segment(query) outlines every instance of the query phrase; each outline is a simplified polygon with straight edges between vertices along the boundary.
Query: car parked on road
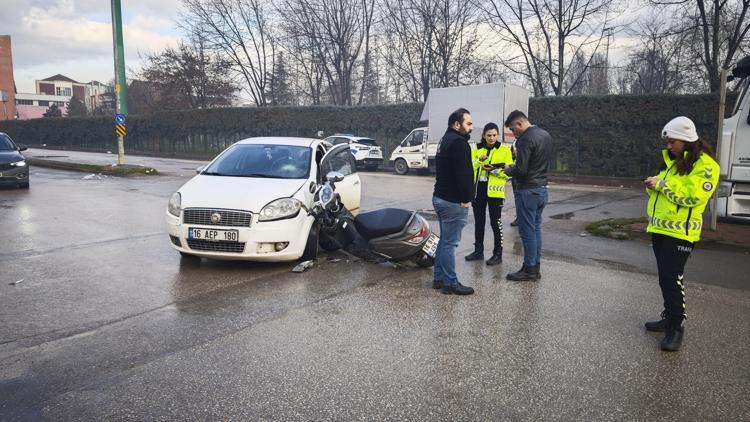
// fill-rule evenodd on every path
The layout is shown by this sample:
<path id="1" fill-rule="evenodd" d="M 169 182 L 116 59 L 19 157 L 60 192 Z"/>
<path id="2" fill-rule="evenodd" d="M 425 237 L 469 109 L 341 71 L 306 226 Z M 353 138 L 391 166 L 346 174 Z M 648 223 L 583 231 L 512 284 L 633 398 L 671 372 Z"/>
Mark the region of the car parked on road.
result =
<path id="1" fill-rule="evenodd" d="M 312 216 L 308 215 L 318 183 L 322 183 L 326 174 L 332 171 L 341 173 L 345 178 L 336 185 L 342 201 L 356 214 L 360 209 L 361 182 L 348 144 L 334 146 L 324 140 L 303 138 L 266 137 L 246 139 L 233 144 L 207 165 L 198 169 L 198 174 L 180 188 L 170 199 L 166 213 L 171 244 L 185 257 L 205 257 L 219 259 L 270 261 L 288 261 L 316 256 L 318 246 L 318 229 Z"/>
<path id="2" fill-rule="evenodd" d="M 334 145 L 346 144 L 350 145 L 350 150 L 355 159 L 358 168 L 364 168 L 370 171 L 376 171 L 379 166 L 383 164 L 383 156 L 382 149 L 373 138 L 369 138 L 356 136 L 349 134 L 336 134 L 324 139 Z"/>
<path id="3" fill-rule="evenodd" d="M 30 185 L 29 171 L 29 167 L 24 156 L 21 152 L 26 150 L 26 147 L 17 144 L 6 134 L 0 131 L 0 185 L 5 186 L 16 186 L 28 189 Z"/>

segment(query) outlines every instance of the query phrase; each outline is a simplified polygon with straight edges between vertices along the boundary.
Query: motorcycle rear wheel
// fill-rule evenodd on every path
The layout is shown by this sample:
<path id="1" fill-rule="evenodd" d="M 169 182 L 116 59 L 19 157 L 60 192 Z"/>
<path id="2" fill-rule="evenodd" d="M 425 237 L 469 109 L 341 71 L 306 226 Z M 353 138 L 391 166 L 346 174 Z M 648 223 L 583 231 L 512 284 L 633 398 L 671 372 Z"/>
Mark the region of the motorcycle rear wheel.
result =
<path id="1" fill-rule="evenodd" d="M 414 260 L 415 264 L 420 267 L 425 268 L 429 268 L 433 266 L 434 266 L 435 260 L 434 258 L 429 256 L 425 254 L 422 254 L 422 257 L 418 259 Z"/>

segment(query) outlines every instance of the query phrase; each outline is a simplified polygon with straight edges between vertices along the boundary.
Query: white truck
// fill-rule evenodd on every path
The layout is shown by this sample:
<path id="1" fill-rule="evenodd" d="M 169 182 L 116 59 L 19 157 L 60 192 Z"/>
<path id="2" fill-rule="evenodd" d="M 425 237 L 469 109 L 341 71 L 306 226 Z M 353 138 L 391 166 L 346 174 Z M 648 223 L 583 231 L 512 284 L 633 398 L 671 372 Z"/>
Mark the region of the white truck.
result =
<path id="1" fill-rule="evenodd" d="M 413 129 L 393 152 L 390 160 L 397 174 L 403 175 L 412 170 L 422 170 L 433 169 L 437 146 L 447 127 L 449 115 L 455 110 L 462 107 L 470 111 L 475 126 L 470 141 L 475 143 L 480 140 L 483 126 L 487 123 L 495 121 L 502 129 L 504 120 L 510 112 L 516 109 L 528 114 L 529 91 L 519 86 L 501 83 L 441 88 L 431 88 L 420 119 L 428 122 L 428 126 Z M 510 142 L 514 141 L 512 133 L 503 130 L 503 142 Z"/>
<path id="2" fill-rule="evenodd" d="M 733 77 L 740 80 L 740 91 L 732 116 L 724 120 L 722 139 L 719 154 L 721 177 L 718 189 L 718 216 L 750 221 L 750 55 L 738 62 L 737 66 L 732 70 Z"/>

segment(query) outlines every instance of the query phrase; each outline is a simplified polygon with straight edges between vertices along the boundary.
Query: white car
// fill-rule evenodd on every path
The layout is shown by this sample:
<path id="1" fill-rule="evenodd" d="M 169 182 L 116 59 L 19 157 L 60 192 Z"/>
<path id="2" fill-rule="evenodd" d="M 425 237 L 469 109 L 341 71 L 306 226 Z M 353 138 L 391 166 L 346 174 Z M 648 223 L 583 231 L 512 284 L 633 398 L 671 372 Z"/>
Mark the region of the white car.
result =
<path id="1" fill-rule="evenodd" d="M 377 144 L 375 140 L 370 138 L 354 136 L 349 134 L 336 134 L 324 139 L 333 145 L 350 144 L 350 150 L 355 159 L 356 163 L 359 168 L 364 168 L 370 171 L 375 171 L 383 162 L 383 155 L 381 147 Z"/>
<path id="2" fill-rule="evenodd" d="M 361 184 L 354 160 L 348 145 L 333 146 L 327 142 L 316 139 L 277 137 L 245 139 L 230 146 L 206 166 L 198 169 L 198 174 L 180 188 L 170 199 L 166 213 L 166 219 L 172 246 L 185 257 L 204 257 L 218 259 L 266 261 L 289 261 L 316 256 L 319 235 L 313 226 L 314 218 L 308 215 L 316 185 L 321 182 L 328 172 L 335 171 L 344 175 L 344 180 L 336 183 L 336 189 L 345 205 L 356 215 L 360 208 Z"/>

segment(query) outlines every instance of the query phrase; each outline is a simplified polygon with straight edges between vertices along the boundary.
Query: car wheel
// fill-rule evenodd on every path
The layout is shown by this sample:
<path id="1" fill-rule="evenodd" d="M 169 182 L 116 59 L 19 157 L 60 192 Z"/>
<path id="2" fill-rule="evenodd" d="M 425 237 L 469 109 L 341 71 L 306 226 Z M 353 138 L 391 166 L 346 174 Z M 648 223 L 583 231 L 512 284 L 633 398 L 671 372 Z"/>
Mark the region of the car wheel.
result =
<path id="1" fill-rule="evenodd" d="M 22 184 L 21 183 L 20 188 L 25 189 L 29 189 L 30 187 L 30 182 L 27 182 Z"/>
<path id="2" fill-rule="evenodd" d="M 394 167 L 395 165 L 395 172 L 400 175 L 405 175 L 408 173 L 409 169 L 407 163 L 404 159 L 403 159 L 398 158 L 395 162 Z"/>
<path id="3" fill-rule="evenodd" d="M 319 239 L 319 225 L 316 223 L 314 223 L 310 230 L 307 241 L 306 246 L 300 260 L 305 261 L 310 260 L 314 260 L 317 258 Z"/>
<path id="4" fill-rule="evenodd" d="M 429 268 L 433 266 L 435 261 L 434 258 L 429 256 L 423 253 L 422 257 L 414 261 L 417 266 L 424 268 Z"/>

